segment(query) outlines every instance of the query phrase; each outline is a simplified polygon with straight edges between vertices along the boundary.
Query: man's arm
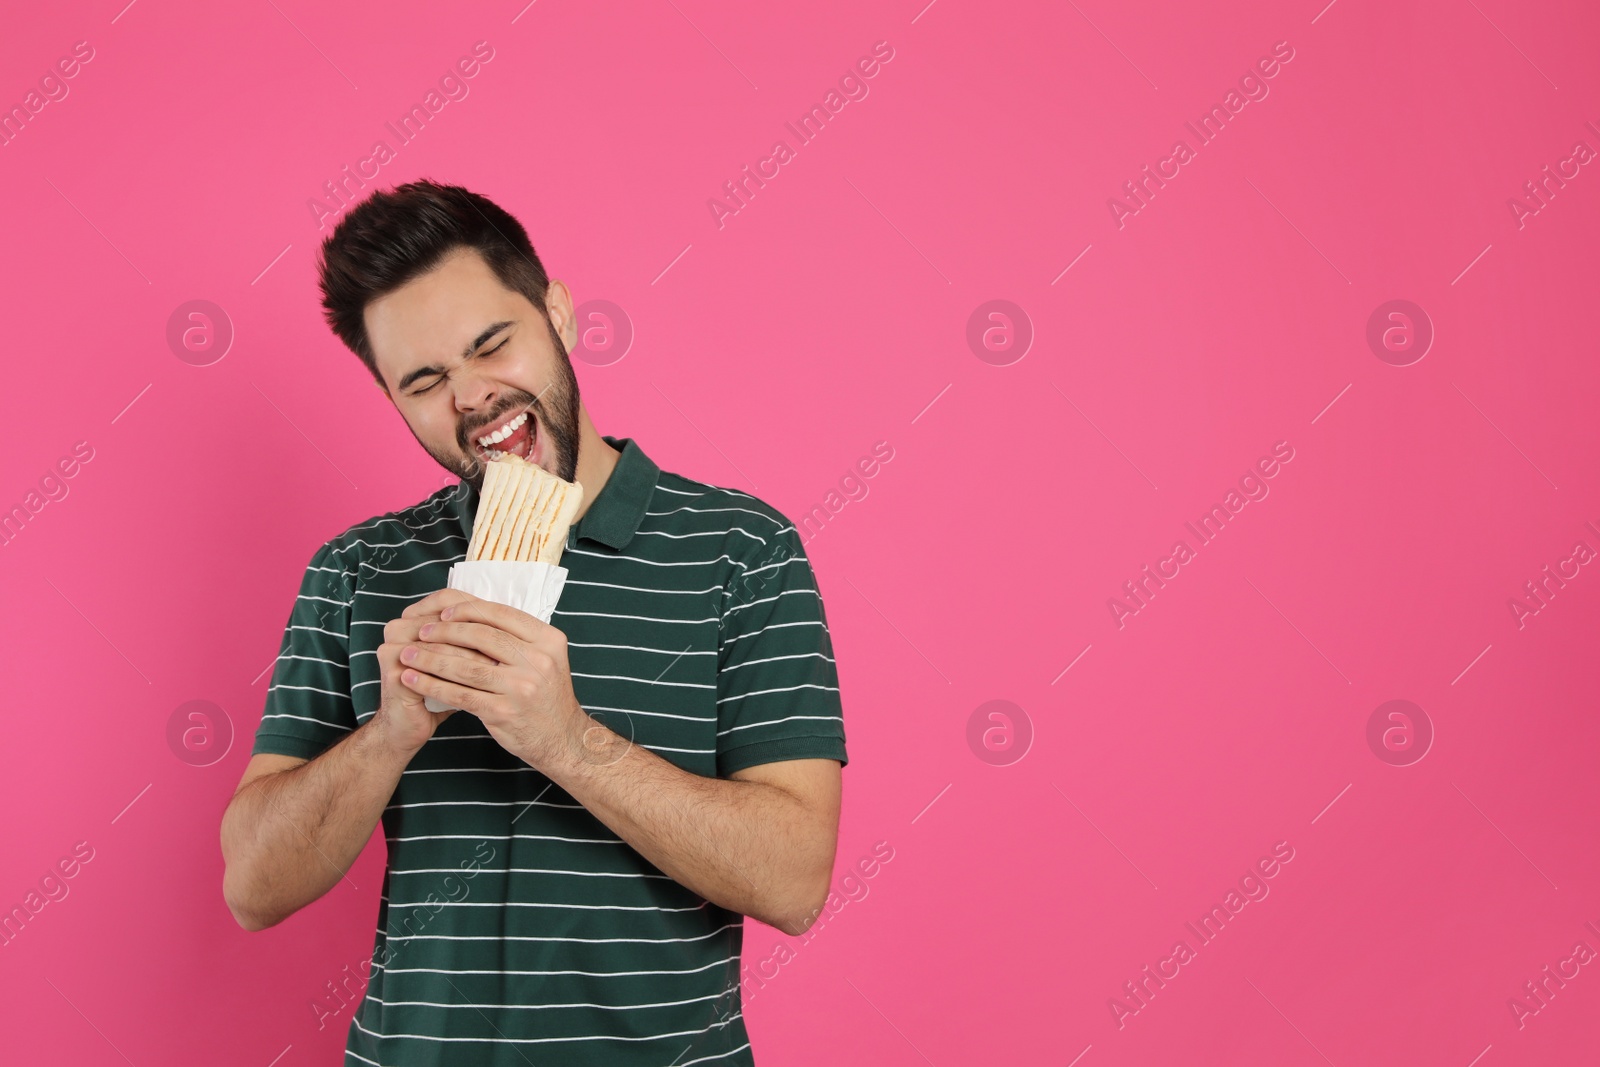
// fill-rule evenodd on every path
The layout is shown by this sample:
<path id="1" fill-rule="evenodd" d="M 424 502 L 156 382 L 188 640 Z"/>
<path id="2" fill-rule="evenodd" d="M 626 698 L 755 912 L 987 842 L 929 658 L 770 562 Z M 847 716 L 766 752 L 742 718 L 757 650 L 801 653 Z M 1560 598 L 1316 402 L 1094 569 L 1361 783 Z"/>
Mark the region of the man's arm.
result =
<path id="1" fill-rule="evenodd" d="M 618 735 L 583 712 L 570 729 L 566 758 L 540 769 L 666 875 L 712 902 L 757 919 L 794 937 L 804 932 L 819 915 L 829 890 L 836 850 L 841 796 L 841 765 L 833 759 L 794 759 L 735 771 L 731 779 L 707 778 L 688 771 Z"/>
<path id="2" fill-rule="evenodd" d="M 417 618 L 419 639 L 401 651 L 400 683 L 422 695 L 441 699 L 476 716 L 501 746 L 553 780 L 662 871 L 707 900 L 795 935 L 809 927 L 827 896 L 835 853 L 840 803 L 840 764 L 832 759 L 794 759 L 754 766 L 718 780 L 688 772 L 611 731 L 583 711 L 573 691 L 564 633 L 525 612 L 446 589 L 408 607 L 403 616 Z M 479 659 L 467 660 L 440 652 L 439 645 L 481 652 Z"/>
<path id="3" fill-rule="evenodd" d="M 372 833 L 410 757 L 394 748 L 369 721 L 312 761 L 264 753 L 253 756 L 239 788 L 223 815 L 220 837 L 225 864 L 223 894 L 229 909 L 242 927 L 253 932 L 272 926 L 330 891 L 354 863 Z"/>
<path id="4" fill-rule="evenodd" d="M 381 678 L 380 706 L 373 717 L 309 762 L 263 753 L 253 756 L 221 822 L 221 845 L 225 863 L 223 895 L 239 925 L 252 932 L 270 927 L 326 894 L 345 874 L 368 842 L 409 761 L 453 710 L 440 713 L 428 712 L 422 697 L 399 683 L 398 651 L 430 617 L 396 620 L 385 626 L 385 642 L 378 649 Z M 474 651 L 419 643 L 453 659 L 484 659 Z"/>

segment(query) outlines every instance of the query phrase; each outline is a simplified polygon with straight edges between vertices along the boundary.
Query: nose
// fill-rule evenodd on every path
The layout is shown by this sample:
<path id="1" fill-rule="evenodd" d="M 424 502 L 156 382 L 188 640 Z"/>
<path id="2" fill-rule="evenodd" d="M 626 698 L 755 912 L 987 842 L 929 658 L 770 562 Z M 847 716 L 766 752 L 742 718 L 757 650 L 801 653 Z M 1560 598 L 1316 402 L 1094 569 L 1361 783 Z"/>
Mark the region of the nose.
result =
<path id="1" fill-rule="evenodd" d="M 452 378 L 456 408 L 461 413 L 482 412 L 490 410 L 496 401 L 499 393 L 496 383 L 484 376 L 473 372 L 471 368 L 464 368 Z"/>

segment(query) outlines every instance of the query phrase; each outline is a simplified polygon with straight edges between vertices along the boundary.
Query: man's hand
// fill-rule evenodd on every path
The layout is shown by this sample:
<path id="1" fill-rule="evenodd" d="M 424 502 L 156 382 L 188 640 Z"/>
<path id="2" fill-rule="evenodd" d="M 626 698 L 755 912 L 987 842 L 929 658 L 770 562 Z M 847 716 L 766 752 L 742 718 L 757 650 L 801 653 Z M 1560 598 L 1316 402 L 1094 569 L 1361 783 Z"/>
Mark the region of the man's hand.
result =
<path id="1" fill-rule="evenodd" d="M 501 746 L 539 770 L 547 769 L 570 754 L 587 728 L 598 728 L 579 706 L 572 684 L 565 633 L 516 608 L 487 601 L 458 590 L 444 589 L 406 608 L 399 623 L 415 622 L 417 637 L 399 650 L 400 682 L 415 694 L 452 703 L 478 717 Z"/>
<path id="2" fill-rule="evenodd" d="M 455 657 L 466 661 L 493 662 L 480 653 L 451 645 L 419 642 L 418 628 L 439 619 L 437 615 L 403 616 L 386 624 L 383 643 L 377 652 L 381 675 L 380 705 L 373 719 L 374 726 L 389 744 L 408 755 L 417 751 L 433 736 L 438 726 L 455 712 L 454 708 L 437 714 L 426 709 L 422 696 L 401 682 L 401 674 L 406 668 L 400 661 L 401 650 L 412 644 L 438 655 Z"/>

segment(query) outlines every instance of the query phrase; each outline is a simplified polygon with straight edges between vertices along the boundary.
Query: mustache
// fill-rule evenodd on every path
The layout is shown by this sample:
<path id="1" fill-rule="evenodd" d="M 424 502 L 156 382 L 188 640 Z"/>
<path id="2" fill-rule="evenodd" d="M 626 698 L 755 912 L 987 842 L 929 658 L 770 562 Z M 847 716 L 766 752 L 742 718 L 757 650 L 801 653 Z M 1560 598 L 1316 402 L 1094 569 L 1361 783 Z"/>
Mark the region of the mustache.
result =
<path id="1" fill-rule="evenodd" d="M 475 445 L 475 439 L 482 430 L 501 421 L 512 412 L 530 411 L 540 423 L 549 424 L 546 411 L 539 398 L 554 385 L 553 380 L 536 396 L 520 389 L 507 393 L 503 402 L 492 411 L 470 426 L 464 422 L 458 426 L 457 443 L 460 450 L 467 458 L 465 477 L 475 479 L 484 474 L 484 462 L 479 459 Z"/>
<path id="2" fill-rule="evenodd" d="M 492 411 L 470 425 L 463 421 L 458 427 L 458 443 L 464 451 L 471 452 L 471 446 L 476 436 L 484 429 L 501 421 L 510 413 L 514 411 L 531 410 L 543 416 L 543 407 L 534 395 L 519 390 L 507 395 L 504 401 Z"/>

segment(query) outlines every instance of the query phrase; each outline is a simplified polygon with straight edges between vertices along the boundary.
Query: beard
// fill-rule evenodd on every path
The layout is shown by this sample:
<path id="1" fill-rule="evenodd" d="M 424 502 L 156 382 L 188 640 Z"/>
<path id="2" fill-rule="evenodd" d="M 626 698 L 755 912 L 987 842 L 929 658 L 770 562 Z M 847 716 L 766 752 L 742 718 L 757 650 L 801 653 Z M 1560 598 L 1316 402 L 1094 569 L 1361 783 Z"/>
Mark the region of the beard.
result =
<path id="1" fill-rule="evenodd" d="M 578 459 L 580 398 L 578 382 L 564 344 L 547 317 L 543 317 L 558 359 L 555 377 L 538 396 L 516 388 L 508 389 L 485 415 L 458 424 L 455 453 L 442 453 L 418 439 L 424 449 L 447 471 L 481 492 L 486 465 L 478 457 L 474 439 L 481 430 L 498 422 L 514 411 L 526 410 L 537 421 L 536 434 L 547 438 L 556 468 L 552 473 L 569 482 L 574 481 Z"/>

